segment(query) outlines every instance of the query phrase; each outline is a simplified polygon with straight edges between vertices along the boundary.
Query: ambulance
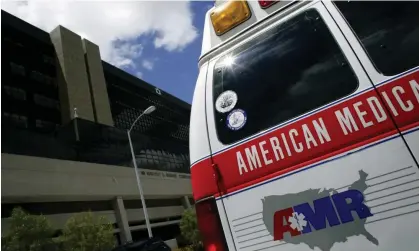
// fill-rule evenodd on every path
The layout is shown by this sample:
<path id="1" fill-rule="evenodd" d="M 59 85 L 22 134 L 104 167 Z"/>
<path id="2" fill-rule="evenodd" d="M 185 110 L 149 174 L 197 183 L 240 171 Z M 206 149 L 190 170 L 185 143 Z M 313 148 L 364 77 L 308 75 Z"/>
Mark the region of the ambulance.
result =
<path id="1" fill-rule="evenodd" d="M 408 251 L 419 250 L 419 1 L 378 2 L 352 1 L 249 1 L 216 1 L 213 7 L 206 13 L 198 75 L 192 105 L 190 128 L 191 181 L 198 223 L 206 251 L 258 251 L 262 250 L 315 251 Z"/>

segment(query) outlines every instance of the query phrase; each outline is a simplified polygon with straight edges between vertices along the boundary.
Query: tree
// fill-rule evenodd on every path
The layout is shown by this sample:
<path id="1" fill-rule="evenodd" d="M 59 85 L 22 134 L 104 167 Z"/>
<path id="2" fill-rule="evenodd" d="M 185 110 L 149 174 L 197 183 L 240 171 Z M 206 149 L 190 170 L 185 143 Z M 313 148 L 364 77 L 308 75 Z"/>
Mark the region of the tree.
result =
<path id="1" fill-rule="evenodd" d="M 52 238 L 54 230 L 46 217 L 41 215 L 30 215 L 20 208 L 15 208 L 12 212 L 9 230 L 2 238 L 2 250 L 7 251 L 40 251 L 53 247 L 53 240 Z"/>
<path id="2" fill-rule="evenodd" d="M 201 246 L 201 236 L 199 232 L 198 227 L 196 213 L 195 209 L 191 208 L 193 209 L 188 209 L 184 211 L 180 224 L 180 228 L 182 236 L 195 247 Z"/>
<path id="3" fill-rule="evenodd" d="M 107 251 L 112 249 L 115 245 L 115 239 L 113 233 L 113 225 L 104 217 L 98 217 L 89 212 L 77 214 L 70 218 L 66 223 L 63 230 L 62 241 L 65 250 L 72 251 Z"/>

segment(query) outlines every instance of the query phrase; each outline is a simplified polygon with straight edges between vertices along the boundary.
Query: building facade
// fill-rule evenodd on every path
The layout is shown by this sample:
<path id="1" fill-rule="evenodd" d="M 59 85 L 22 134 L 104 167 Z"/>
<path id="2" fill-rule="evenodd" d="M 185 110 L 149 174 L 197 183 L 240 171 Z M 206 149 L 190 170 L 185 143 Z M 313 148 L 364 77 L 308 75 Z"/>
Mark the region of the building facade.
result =
<path id="1" fill-rule="evenodd" d="M 2 228 L 5 233 L 12 208 L 19 206 L 33 214 L 43 214 L 50 218 L 59 233 L 66 220 L 75 213 L 89 210 L 108 217 L 115 225 L 115 233 L 120 243 L 141 238 L 147 235 L 127 137 L 127 130 L 138 116 L 150 105 L 156 106 L 156 111 L 141 118 L 131 133 L 137 164 L 140 170 L 146 201 L 154 234 L 166 239 L 174 238 L 179 232 L 178 225 L 182 211 L 193 203 L 190 182 L 188 140 L 190 105 L 143 81 L 101 60 L 99 47 L 60 25 L 49 33 L 43 31 L 3 11 L 1 15 L 2 21 L 2 98 Z"/>

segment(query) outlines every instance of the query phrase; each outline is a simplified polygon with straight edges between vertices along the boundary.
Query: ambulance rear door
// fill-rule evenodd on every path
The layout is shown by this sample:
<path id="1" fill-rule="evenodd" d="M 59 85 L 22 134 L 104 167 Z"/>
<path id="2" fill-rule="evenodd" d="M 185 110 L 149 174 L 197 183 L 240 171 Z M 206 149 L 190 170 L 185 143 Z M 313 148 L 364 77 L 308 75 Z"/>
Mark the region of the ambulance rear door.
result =
<path id="1" fill-rule="evenodd" d="M 419 245 L 417 222 L 419 207 L 419 177 L 416 163 L 359 59 L 324 4 L 318 1 L 305 5 L 301 8 L 290 8 L 273 17 L 256 32 L 250 31 L 236 40 L 237 45 L 224 51 L 209 61 L 206 85 L 206 116 L 213 165 L 204 167 L 215 176 L 218 183 L 217 203 L 229 249 L 249 251 L 270 250 L 313 250 L 316 246 L 320 250 L 408 250 Z M 369 209 L 346 214 L 352 205 L 332 200 L 350 190 L 360 194 L 357 198 Z M 200 183 L 197 176 L 195 193 L 204 194 L 215 189 L 214 184 Z M 302 216 L 296 211 L 305 203 L 312 206 L 314 211 Z M 297 212 L 296 216 L 301 216 L 296 223 L 287 216 L 283 212 Z M 326 202 L 334 203 L 332 207 L 319 207 Z M 306 223 L 303 228 L 298 224 L 299 220 Z M 388 231 L 389 227 L 404 231 Z M 275 215 L 285 216 L 276 220 Z"/>
<path id="2" fill-rule="evenodd" d="M 336 2 L 325 2 L 326 6 L 348 40 L 378 92 L 389 113 L 401 132 L 410 152 L 416 158 L 416 164 L 419 159 L 419 17 L 418 13 L 419 7 L 419 1 L 388 1 L 382 2 L 344 1 Z"/>

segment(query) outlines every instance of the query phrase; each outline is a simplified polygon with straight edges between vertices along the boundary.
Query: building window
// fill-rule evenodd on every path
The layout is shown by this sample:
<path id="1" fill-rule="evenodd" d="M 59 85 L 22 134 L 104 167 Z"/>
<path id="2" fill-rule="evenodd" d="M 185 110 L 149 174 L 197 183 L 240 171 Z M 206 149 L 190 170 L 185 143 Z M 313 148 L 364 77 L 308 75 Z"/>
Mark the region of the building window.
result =
<path id="1" fill-rule="evenodd" d="M 14 74 L 18 75 L 25 76 L 25 67 L 21 65 L 17 64 L 13 62 L 10 62 L 11 72 Z"/>
<path id="2" fill-rule="evenodd" d="M 11 122 L 15 125 L 22 128 L 27 128 L 28 126 L 28 120 L 26 116 L 4 112 L 3 114 L 5 119 Z"/>
<path id="3" fill-rule="evenodd" d="M 48 108 L 55 109 L 59 110 L 59 102 L 56 100 L 46 97 L 42 95 L 36 94 L 34 94 L 34 100 L 35 104 Z"/>
<path id="4" fill-rule="evenodd" d="M 55 123 L 47 121 L 41 120 L 36 120 L 36 128 L 51 130 L 55 129 L 57 125 Z"/>
<path id="5" fill-rule="evenodd" d="M 44 79 L 44 78 L 43 74 L 40 73 L 36 71 L 32 71 L 31 74 L 31 78 L 39 82 L 43 83 Z"/>
<path id="6" fill-rule="evenodd" d="M 4 41 L 9 43 L 13 43 L 13 40 L 9 37 L 3 37 L 3 39 Z"/>
<path id="7" fill-rule="evenodd" d="M 44 63 L 51 64 L 51 65 L 55 65 L 55 61 L 54 58 L 51 57 L 46 55 L 43 55 L 43 59 Z"/>
<path id="8" fill-rule="evenodd" d="M 44 83 L 48 85 L 51 85 L 56 86 L 56 83 L 54 82 L 54 78 L 50 77 L 46 75 L 44 75 Z"/>
<path id="9" fill-rule="evenodd" d="M 22 100 L 26 100 L 26 91 L 22 89 L 18 88 L 16 88 L 8 86 L 4 86 L 4 90 L 6 94 L 14 98 L 15 99 Z"/>
<path id="10" fill-rule="evenodd" d="M 317 108 L 350 94 L 358 88 L 358 80 L 348 62 L 322 18 L 316 10 L 310 9 L 280 24 L 237 48 L 217 61 L 214 71 L 213 96 L 217 134 L 220 141 L 225 144 L 230 144 Z M 239 110 L 231 117 L 231 121 L 246 121 L 237 127 L 228 126 L 227 120 L 232 113 L 222 111 L 222 103 L 216 103 L 218 98 L 227 97 L 233 93 L 239 97 L 235 106 Z"/>
<path id="11" fill-rule="evenodd" d="M 41 83 L 49 85 L 55 85 L 54 79 L 51 77 L 41 73 L 37 71 L 32 71 L 31 74 L 31 78 Z"/>

